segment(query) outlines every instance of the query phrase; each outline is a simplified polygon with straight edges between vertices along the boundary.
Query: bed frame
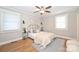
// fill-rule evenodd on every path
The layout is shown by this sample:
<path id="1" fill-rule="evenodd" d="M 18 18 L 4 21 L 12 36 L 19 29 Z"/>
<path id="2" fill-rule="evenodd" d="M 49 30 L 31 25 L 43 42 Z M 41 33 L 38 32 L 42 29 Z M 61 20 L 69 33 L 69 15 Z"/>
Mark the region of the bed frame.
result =
<path id="1" fill-rule="evenodd" d="M 41 31 L 41 26 L 40 26 L 36 24 L 32 24 L 28 26 L 27 29 L 28 33 L 33 33 L 37 32 L 37 30 Z M 66 44 L 67 40 L 70 40 L 65 38 L 59 37 L 55 37 L 55 40 L 57 38 L 65 40 L 64 46 L 65 48 L 65 53 L 66 51 L 67 45 Z"/>
<path id="2" fill-rule="evenodd" d="M 32 24 L 28 26 L 26 30 L 31 33 L 32 32 L 33 33 L 38 31 L 36 30 L 40 31 L 41 30 L 41 26 L 40 26 L 36 24 Z"/>

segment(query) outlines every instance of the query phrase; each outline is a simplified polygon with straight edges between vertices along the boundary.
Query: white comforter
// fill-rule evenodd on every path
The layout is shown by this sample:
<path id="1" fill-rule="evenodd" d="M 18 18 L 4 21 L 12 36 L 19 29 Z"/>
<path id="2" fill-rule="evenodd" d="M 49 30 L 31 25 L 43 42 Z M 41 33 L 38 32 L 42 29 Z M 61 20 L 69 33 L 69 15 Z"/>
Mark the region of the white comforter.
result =
<path id="1" fill-rule="evenodd" d="M 46 47 L 51 41 L 52 39 L 53 41 L 54 35 L 53 33 L 45 32 L 38 32 L 40 33 L 36 33 L 34 36 L 34 42 L 37 44 L 39 44 L 43 46 L 44 47 Z"/>

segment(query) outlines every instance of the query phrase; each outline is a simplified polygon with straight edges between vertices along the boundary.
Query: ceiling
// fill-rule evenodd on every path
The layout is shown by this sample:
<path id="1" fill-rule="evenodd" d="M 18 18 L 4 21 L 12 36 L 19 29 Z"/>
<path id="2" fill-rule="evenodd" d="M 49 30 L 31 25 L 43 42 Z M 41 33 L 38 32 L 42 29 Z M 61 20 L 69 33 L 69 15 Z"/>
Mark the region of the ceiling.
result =
<path id="1" fill-rule="evenodd" d="M 26 14 L 28 13 L 31 14 L 37 9 L 33 6 L 0 6 L 2 8 L 4 8 L 12 10 Z M 57 14 L 55 13 L 65 12 L 71 10 L 69 11 L 78 9 L 78 6 L 51 6 L 53 7 L 49 9 L 52 13 L 50 14 Z M 38 13 L 37 12 L 37 14 L 38 14 Z"/>

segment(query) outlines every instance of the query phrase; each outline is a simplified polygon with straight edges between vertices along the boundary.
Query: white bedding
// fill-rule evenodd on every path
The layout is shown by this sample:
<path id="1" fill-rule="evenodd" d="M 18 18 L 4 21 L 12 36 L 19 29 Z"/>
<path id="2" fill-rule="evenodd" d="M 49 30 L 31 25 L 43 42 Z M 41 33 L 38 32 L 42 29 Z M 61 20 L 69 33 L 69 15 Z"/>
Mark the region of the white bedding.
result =
<path id="1" fill-rule="evenodd" d="M 38 51 L 43 52 L 62 52 L 66 51 L 65 48 L 66 50 L 65 45 L 65 40 L 64 40 L 57 38 L 56 38 L 54 42 L 51 42 L 48 46 L 47 44 L 46 48 L 43 48 L 38 45 L 34 43 L 33 42 L 33 47 L 37 49 Z"/>
<path id="2" fill-rule="evenodd" d="M 34 33 L 32 34 L 31 32 L 30 37 L 34 39 L 35 44 L 39 44 L 44 47 L 42 48 L 44 48 L 53 40 L 54 36 L 54 34 L 49 32 L 37 32 L 39 33 Z"/>

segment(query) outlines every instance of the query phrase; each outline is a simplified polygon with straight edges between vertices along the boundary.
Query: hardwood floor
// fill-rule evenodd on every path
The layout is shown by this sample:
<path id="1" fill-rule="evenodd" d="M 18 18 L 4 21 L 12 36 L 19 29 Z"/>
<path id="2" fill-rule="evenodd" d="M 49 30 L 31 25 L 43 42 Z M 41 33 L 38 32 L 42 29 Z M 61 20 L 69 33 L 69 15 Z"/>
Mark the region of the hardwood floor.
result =
<path id="1" fill-rule="evenodd" d="M 10 43 L 0 46 L 0 52 L 37 52 L 37 50 L 36 49 L 32 47 L 33 40 L 32 40 L 29 38 L 28 38 L 24 40 L 21 40 Z"/>

